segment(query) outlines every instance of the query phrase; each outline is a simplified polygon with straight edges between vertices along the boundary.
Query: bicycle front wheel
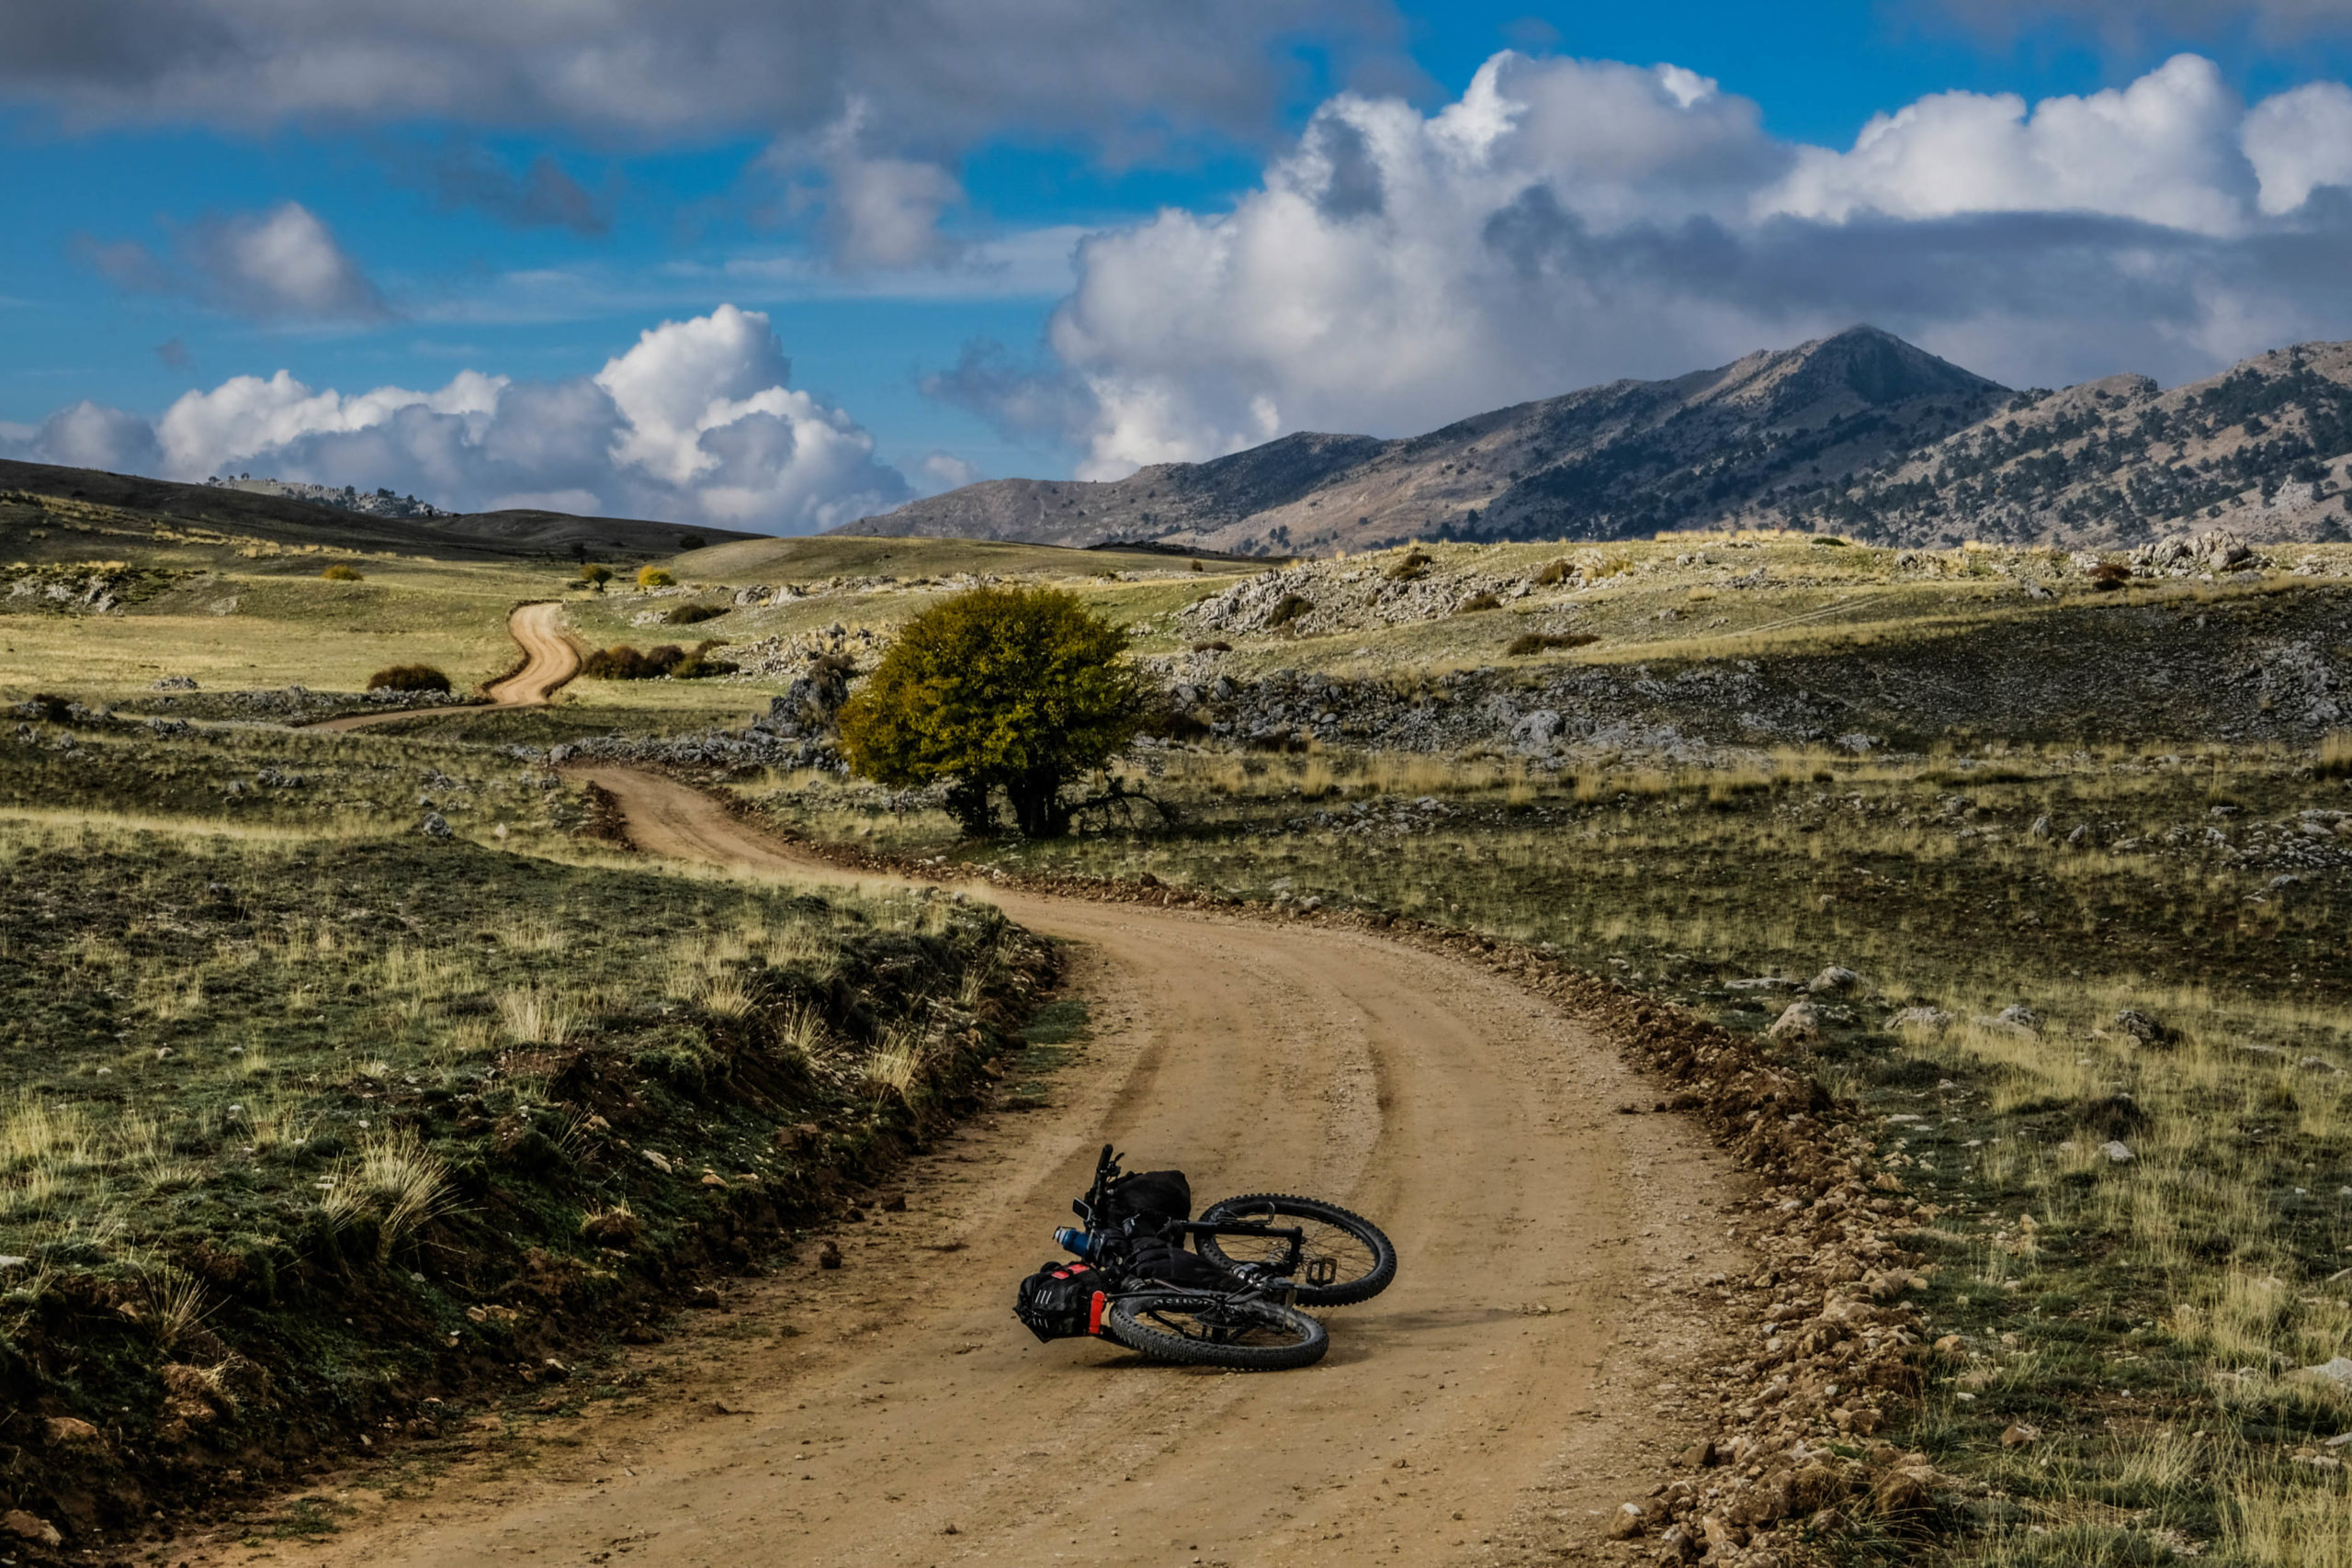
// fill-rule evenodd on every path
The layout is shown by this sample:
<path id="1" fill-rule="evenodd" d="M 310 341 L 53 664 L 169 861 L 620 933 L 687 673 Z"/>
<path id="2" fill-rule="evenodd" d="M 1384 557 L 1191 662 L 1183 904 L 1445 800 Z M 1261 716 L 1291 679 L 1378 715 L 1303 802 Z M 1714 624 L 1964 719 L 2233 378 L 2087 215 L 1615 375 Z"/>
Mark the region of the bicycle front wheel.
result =
<path id="1" fill-rule="evenodd" d="M 1253 1371 L 1293 1370 L 1319 1361 L 1329 1348 L 1328 1330 L 1312 1316 L 1268 1300 L 1238 1300 L 1216 1294 L 1150 1292 L 1114 1299 L 1108 1305 L 1105 1323 L 1114 1339 L 1156 1360 Z"/>
<path id="2" fill-rule="evenodd" d="M 1349 1210 L 1319 1201 L 1288 1194 L 1259 1193 L 1221 1200 L 1201 1212 L 1204 1224 L 1255 1224 L 1304 1232 L 1301 1257 L 1294 1275 L 1298 1304 L 1310 1306 L 1338 1306 L 1371 1300 L 1393 1281 L 1398 1263 L 1394 1247 L 1377 1226 Z M 1246 1263 L 1278 1268 L 1288 1259 L 1288 1241 L 1281 1237 L 1201 1235 L 1195 1238 L 1199 1254 L 1229 1269 Z"/>

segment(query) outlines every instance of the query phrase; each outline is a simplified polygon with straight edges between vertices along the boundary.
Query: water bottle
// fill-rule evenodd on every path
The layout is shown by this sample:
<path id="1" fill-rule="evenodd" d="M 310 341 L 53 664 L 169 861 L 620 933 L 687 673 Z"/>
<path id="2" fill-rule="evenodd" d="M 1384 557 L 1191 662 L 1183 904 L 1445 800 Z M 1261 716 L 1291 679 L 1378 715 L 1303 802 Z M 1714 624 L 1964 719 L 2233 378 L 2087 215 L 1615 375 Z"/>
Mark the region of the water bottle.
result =
<path id="1" fill-rule="evenodd" d="M 1097 1261 L 1101 1239 L 1091 1232 L 1070 1227 L 1060 1227 L 1053 1235 L 1057 1245 L 1080 1258 L 1091 1262 Z"/>

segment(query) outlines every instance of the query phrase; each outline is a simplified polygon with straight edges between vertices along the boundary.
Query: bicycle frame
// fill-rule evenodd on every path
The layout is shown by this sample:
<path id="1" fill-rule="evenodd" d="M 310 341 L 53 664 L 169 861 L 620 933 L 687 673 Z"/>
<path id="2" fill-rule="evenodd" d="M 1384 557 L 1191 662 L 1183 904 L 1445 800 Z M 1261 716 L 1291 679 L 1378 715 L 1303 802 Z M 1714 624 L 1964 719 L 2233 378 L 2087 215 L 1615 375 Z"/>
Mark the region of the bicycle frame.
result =
<path id="1" fill-rule="evenodd" d="M 1170 1235 L 1186 1236 L 1252 1236 L 1286 1241 L 1287 1253 L 1277 1273 L 1286 1277 L 1295 1274 L 1303 1259 L 1305 1232 L 1297 1227 L 1281 1227 L 1251 1223 L 1208 1223 L 1188 1220 L 1167 1222 L 1164 1228 Z M 1073 1209 L 1091 1233 L 1098 1229 L 1097 1218 L 1107 1202 L 1109 1184 L 1120 1175 L 1120 1159 L 1110 1144 L 1104 1145 L 1099 1157 L 1095 1179 L 1085 1199 L 1074 1201 Z"/>

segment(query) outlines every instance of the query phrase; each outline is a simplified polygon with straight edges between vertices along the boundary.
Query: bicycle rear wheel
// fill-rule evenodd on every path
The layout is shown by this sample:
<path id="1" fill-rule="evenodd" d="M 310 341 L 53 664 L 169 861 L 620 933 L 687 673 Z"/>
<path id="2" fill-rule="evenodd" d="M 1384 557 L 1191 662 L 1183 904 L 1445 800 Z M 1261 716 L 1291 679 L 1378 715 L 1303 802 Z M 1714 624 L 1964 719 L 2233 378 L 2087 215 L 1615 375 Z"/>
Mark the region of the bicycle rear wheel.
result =
<path id="1" fill-rule="evenodd" d="M 1258 1193 L 1226 1199 L 1207 1206 L 1200 1216 L 1204 1224 L 1261 1224 L 1303 1231 L 1302 1257 L 1295 1276 L 1297 1303 L 1309 1306 L 1338 1306 L 1371 1300 L 1394 1280 L 1397 1264 L 1395 1247 L 1377 1226 L 1349 1210 L 1319 1201 L 1288 1194 Z M 1200 1255 L 1228 1268 L 1242 1264 L 1279 1266 L 1288 1258 L 1286 1238 L 1203 1235 L 1194 1239 Z"/>
<path id="2" fill-rule="evenodd" d="M 1174 1363 L 1209 1365 L 1252 1371 L 1291 1370 L 1314 1364 L 1329 1350 L 1328 1330 L 1315 1318 L 1272 1301 L 1235 1299 L 1218 1294 L 1149 1292 L 1112 1299 L 1105 1321 L 1112 1338 L 1149 1358 Z"/>

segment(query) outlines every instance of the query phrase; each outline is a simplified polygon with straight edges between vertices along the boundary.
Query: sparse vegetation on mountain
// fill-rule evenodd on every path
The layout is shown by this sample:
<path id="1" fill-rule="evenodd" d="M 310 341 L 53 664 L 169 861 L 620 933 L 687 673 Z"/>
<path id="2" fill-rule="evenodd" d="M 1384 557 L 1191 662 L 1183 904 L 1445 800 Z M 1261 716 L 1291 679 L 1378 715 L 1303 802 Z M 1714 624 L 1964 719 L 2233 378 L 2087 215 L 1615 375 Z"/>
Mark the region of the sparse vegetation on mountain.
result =
<path id="1" fill-rule="evenodd" d="M 1118 482 L 994 480 L 922 501 L 854 529 L 1084 544 L 1114 537 L 1254 551 L 1326 554 L 1418 540 L 1621 540 L 1701 527 L 1786 526 L 1892 546 L 1951 546 L 1966 539 L 2129 547 L 2204 520 L 2272 537 L 2323 541 L 2352 537 L 2345 497 L 2352 452 L 2352 344 L 2308 344 L 2258 356 L 2217 378 L 2165 392 L 2145 377 L 2122 375 L 2058 391 L 2007 389 L 1867 326 L 1667 381 L 1615 383 L 1477 416 L 1425 435 L 1395 441 L 1302 434 L 1208 463 L 1157 465 Z"/>

